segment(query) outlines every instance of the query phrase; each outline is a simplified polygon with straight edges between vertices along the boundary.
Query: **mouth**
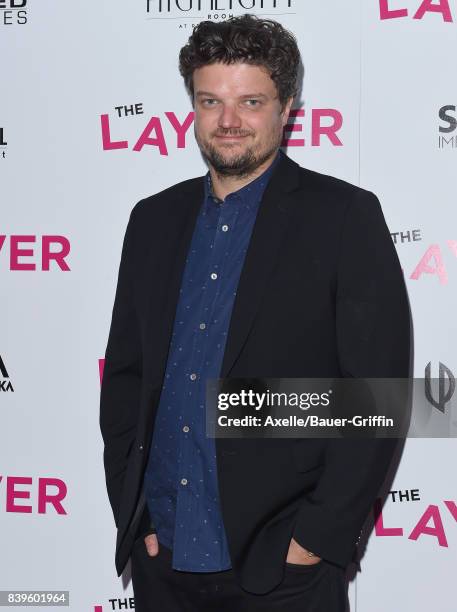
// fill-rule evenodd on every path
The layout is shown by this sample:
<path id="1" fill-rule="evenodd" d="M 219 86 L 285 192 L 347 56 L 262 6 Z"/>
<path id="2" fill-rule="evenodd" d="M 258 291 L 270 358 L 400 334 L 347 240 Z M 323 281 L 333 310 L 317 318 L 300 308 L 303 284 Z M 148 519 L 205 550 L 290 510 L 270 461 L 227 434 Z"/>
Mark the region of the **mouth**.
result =
<path id="1" fill-rule="evenodd" d="M 225 141 L 236 141 L 243 140 L 241 139 L 248 137 L 245 135 L 237 136 L 225 135 L 227 136 L 217 135 L 216 138 Z"/>

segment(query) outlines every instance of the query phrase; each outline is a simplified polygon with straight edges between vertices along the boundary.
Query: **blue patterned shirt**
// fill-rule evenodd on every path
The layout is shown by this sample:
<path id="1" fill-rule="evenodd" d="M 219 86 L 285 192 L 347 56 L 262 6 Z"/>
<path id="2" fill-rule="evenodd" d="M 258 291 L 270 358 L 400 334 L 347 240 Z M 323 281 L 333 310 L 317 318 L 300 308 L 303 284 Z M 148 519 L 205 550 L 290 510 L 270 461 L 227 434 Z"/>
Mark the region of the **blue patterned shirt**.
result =
<path id="1" fill-rule="evenodd" d="M 206 382 L 207 378 L 219 378 L 232 309 L 245 256 L 261 199 L 273 169 L 282 154 L 280 150 L 265 172 L 238 191 L 228 194 L 223 202 L 213 196 L 209 171 L 205 178 L 204 200 L 199 212 L 185 266 L 174 323 L 163 386 L 159 402 L 144 480 L 144 484 L 149 513 L 160 543 L 173 550 L 172 567 L 180 571 L 207 572 L 231 569 L 231 562 L 219 503 L 215 443 L 215 438 L 206 438 L 206 415 L 205 410 Z"/>

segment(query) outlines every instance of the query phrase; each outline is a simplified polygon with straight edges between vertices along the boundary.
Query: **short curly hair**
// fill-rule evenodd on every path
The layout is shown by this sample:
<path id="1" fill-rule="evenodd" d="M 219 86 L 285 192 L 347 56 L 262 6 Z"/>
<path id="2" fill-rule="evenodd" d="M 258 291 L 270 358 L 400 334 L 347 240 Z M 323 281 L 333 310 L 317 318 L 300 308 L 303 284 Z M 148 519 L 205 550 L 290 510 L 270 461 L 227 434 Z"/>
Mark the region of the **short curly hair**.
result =
<path id="1" fill-rule="evenodd" d="M 267 19 L 262 19 L 254 15 L 245 14 L 241 16 L 233 17 L 223 22 L 203 21 L 196 26 L 186 45 L 179 52 L 179 70 L 184 79 L 185 85 L 192 98 L 194 94 L 193 83 L 193 73 L 195 69 L 218 62 L 229 64 L 241 62 L 266 68 L 277 89 L 279 101 L 283 107 L 289 98 L 296 95 L 298 87 L 298 72 L 301 59 L 297 43 L 293 34 L 276 21 Z"/>

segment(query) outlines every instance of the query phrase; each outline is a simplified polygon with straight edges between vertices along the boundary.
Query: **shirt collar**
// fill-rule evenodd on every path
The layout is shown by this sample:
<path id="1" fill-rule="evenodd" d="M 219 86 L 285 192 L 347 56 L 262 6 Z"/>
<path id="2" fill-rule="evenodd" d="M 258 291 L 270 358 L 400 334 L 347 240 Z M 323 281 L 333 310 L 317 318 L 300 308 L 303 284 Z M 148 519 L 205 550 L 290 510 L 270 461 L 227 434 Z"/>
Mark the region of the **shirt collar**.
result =
<path id="1" fill-rule="evenodd" d="M 243 201 L 246 197 L 250 197 L 255 195 L 262 196 L 264 190 L 273 172 L 275 166 L 278 164 L 279 160 L 283 154 L 280 148 L 270 166 L 260 175 L 252 181 L 239 189 L 227 195 L 226 197 L 231 196 L 239 196 Z M 208 171 L 205 177 L 204 185 L 205 189 L 205 200 L 211 198 L 219 204 L 223 202 L 213 194 L 210 172 Z"/>

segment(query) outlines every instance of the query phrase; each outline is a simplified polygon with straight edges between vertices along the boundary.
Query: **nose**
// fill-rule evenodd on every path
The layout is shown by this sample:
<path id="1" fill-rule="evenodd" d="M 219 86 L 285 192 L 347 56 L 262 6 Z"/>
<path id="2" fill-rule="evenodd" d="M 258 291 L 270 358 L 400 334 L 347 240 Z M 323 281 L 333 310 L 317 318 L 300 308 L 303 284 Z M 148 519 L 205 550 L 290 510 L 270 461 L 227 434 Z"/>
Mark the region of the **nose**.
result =
<path id="1" fill-rule="evenodd" d="M 219 127 L 226 129 L 233 128 L 240 128 L 242 123 L 240 118 L 237 112 L 236 106 L 231 104 L 225 104 L 221 106 L 221 111 L 218 123 Z"/>

